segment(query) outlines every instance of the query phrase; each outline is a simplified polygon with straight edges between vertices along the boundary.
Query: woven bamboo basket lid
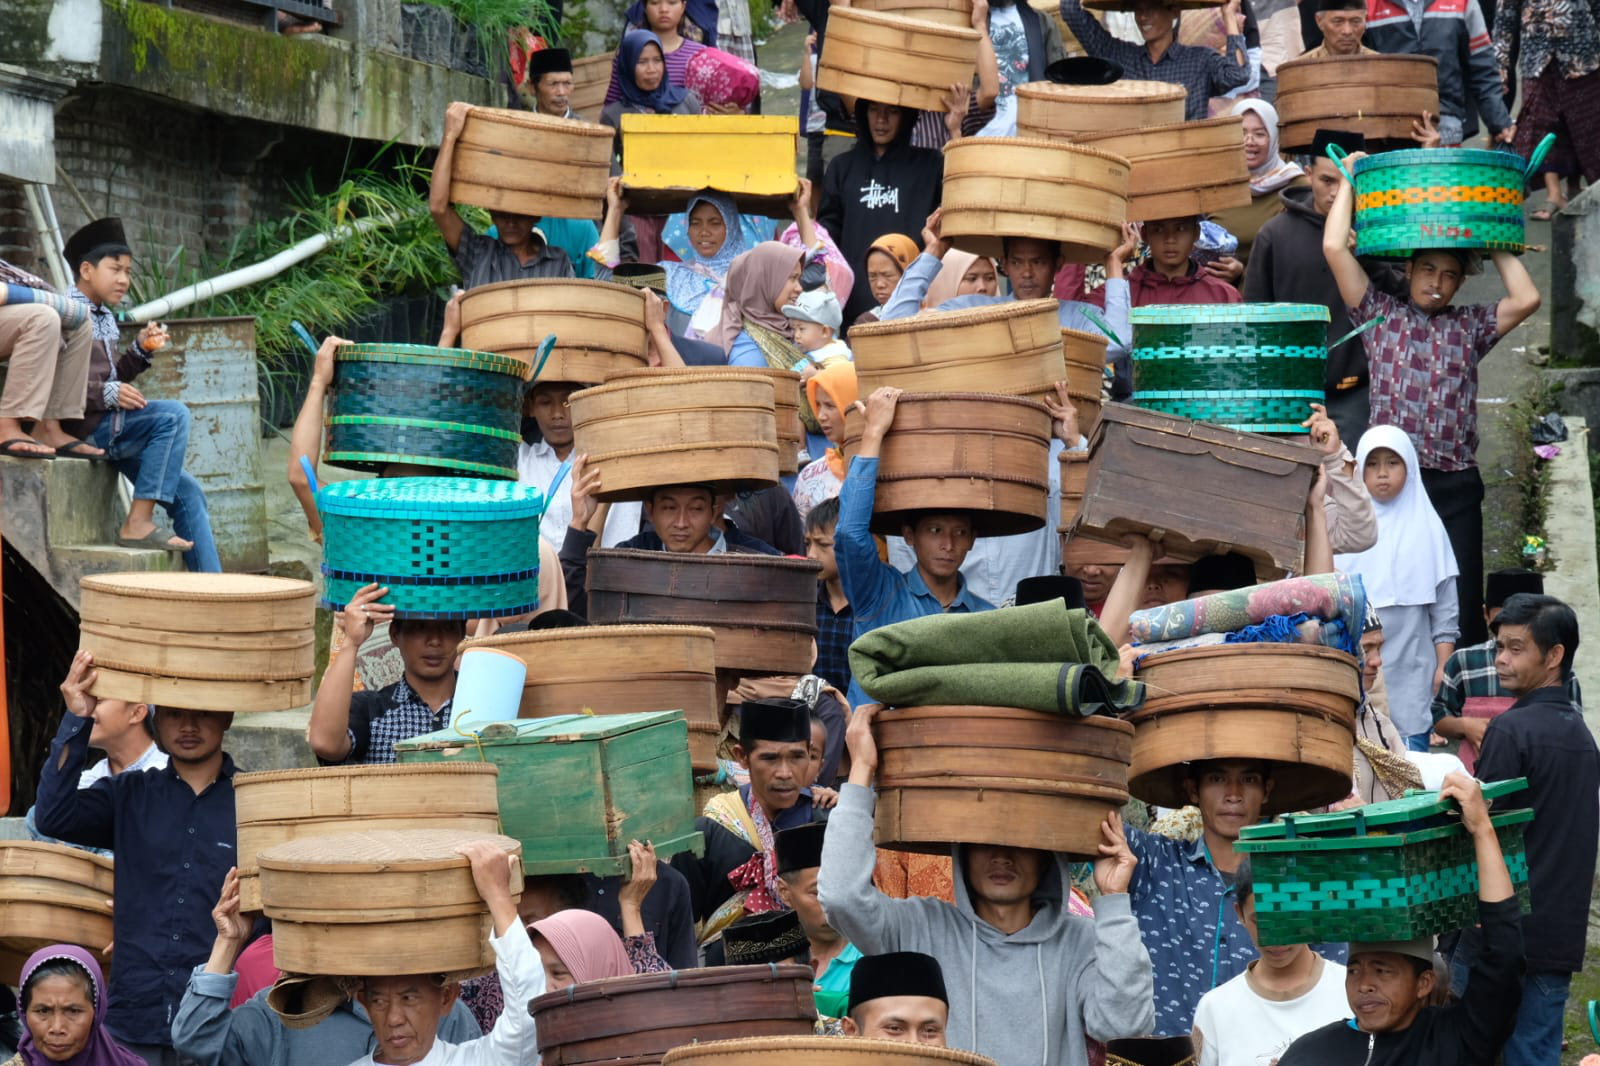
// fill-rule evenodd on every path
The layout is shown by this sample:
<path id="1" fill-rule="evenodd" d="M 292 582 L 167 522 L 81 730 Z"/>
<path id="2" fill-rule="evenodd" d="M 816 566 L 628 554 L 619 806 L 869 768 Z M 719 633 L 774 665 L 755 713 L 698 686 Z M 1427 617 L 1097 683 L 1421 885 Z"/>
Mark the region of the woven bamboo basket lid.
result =
<path id="1" fill-rule="evenodd" d="M 716 668 L 743 672 L 751 675 L 805 673 L 815 664 L 816 577 L 821 567 L 811 560 L 752 554 L 693 555 L 628 549 L 592 549 L 589 554 L 589 619 L 602 625 L 628 624 L 705 626 L 715 633 Z"/>
<path id="2" fill-rule="evenodd" d="M 96 664 L 96 679 L 89 692 L 98 698 L 119 700 L 162 707 L 224 713 L 250 713 L 284 711 L 304 707 L 312 701 L 311 679 L 271 680 L 241 679 L 236 680 L 154 676 L 143 672 L 133 672 Z"/>
<path id="3" fill-rule="evenodd" d="M 122 627 L 184 633 L 200 630 L 215 634 L 250 634 L 287 631 L 301 637 L 314 624 L 315 590 L 309 582 L 294 579 L 242 574 L 171 572 L 129 572 L 86 576 L 80 580 L 81 597 L 80 620 Z"/>
<path id="4" fill-rule="evenodd" d="M 606 126 L 516 110 L 472 107 L 455 145 L 450 192 L 451 201 L 514 214 L 600 220 L 603 212 L 615 131 Z"/>
<path id="5" fill-rule="evenodd" d="M 976 73 L 980 35 L 968 26 L 948 25 L 850 7 L 831 11 L 817 73 L 817 88 L 847 96 L 917 109 L 943 112 L 943 99 L 952 83 L 970 84 Z"/>
<path id="6" fill-rule="evenodd" d="M 894 421 L 882 444 L 871 529 L 885 536 L 901 533 L 904 523 L 927 511 L 967 513 L 978 536 L 1010 535 L 1038 530 L 1049 518 L 1049 454 L 1052 431 L 1049 411 L 1042 403 L 1021 397 L 978 393 L 906 394 L 897 403 Z M 860 410 L 847 411 L 843 451 L 848 461 L 858 451 L 866 418 Z"/>
<path id="7" fill-rule="evenodd" d="M 884 13 L 957 27 L 971 27 L 972 0 L 857 0 L 852 6 L 857 10 Z"/>
<path id="8" fill-rule="evenodd" d="M 589 469 L 600 471 L 602 501 L 647 500 L 655 488 L 684 483 L 687 479 L 727 492 L 770 487 L 777 483 L 779 459 L 774 391 L 770 377 L 758 374 L 688 372 L 657 376 L 639 376 L 576 392 L 569 398 L 576 450 L 588 457 Z"/>
<path id="9" fill-rule="evenodd" d="M 693 368 L 651 368 L 622 370 L 609 374 L 605 383 L 627 380 L 648 379 L 662 380 L 671 376 L 690 376 L 708 373 L 734 375 L 756 374 L 770 378 L 774 388 L 774 407 L 781 476 L 797 474 L 799 454 L 805 439 L 805 428 L 801 419 L 802 380 L 799 372 L 772 368 L 726 367 L 697 367 Z"/>
<path id="10" fill-rule="evenodd" d="M 281 970 L 303 974 L 374 975 L 475 971 L 493 965 L 494 955 L 488 944 L 489 916 L 474 884 L 469 861 L 455 850 L 459 844 L 481 840 L 494 844 L 512 855 L 509 885 L 514 900 L 522 892 L 521 845 L 511 837 L 449 829 L 372 830 L 306 838 L 279 844 L 258 856 L 263 907 L 273 921 L 275 965 Z"/>
<path id="11" fill-rule="evenodd" d="M 314 632 L 310 629 L 298 634 L 287 631 L 258 634 L 223 634 L 204 632 L 161 632 L 97 623 L 80 624 L 80 647 L 92 653 L 98 666 L 123 666 L 132 671 L 145 671 L 165 676 L 235 678 L 242 675 L 264 680 L 292 680 L 310 677 L 315 665 Z"/>
<path id="12" fill-rule="evenodd" d="M 1231 644 L 1160 652 L 1145 657 L 1135 675 L 1146 684 L 1147 699 L 1143 707 L 1129 716 L 1135 735 L 1129 785 L 1134 796 L 1164 806 L 1182 806 L 1188 802 L 1184 781 L 1186 764 L 1203 759 L 1251 759 L 1279 764 L 1263 813 L 1272 814 L 1326 805 L 1349 794 L 1353 769 L 1355 711 L 1360 698 L 1359 671 L 1355 658 L 1335 649 L 1299 644 Z"/>
<path id="13" fill-rule="evenodd" d="M 1027 83 L 1016 87 L 1018 132 L 1020 136 L 1074 139 L 1079 134 L 1104 130 L 1118 130 L 1183 122 L 1185 117 L 1187 93 L 1183 87 L 1169 83 L 1127 79 L 1105 85 L 1087 86 L 1061 85 L 1046 81 Z"/>
<path id="14" fill-rule="evenodd" d="M 469 639 L 460 646 L 462 651 L 481 646 L 515 654 L 527 664 L 528 670 L 519 717 L 536 718 L 578 713 L 623 714 L 670 709 L 683 710 L 690 733 L 691 762 L 697 771 L 715 769 L 715 743 L 722 724 L 716 700 L 715 632 L 696 626 L 615 625 L 540 630 Z"/>
<path id="15" fill-rule="evenodd" d="M 921 393 L 980 392 L 1025 396 L 1036 399 L 1053 394 L 1053 383 L 1066 377 L 1057 301 L 1051 299 L 1010 302 L 968 310 L 924 313 L 905 318 L 856 326 L 850 332 L 860 393 L 865 396 L 884 385 Z"/>
<path id="16" fill-rule="evenodd" d="M 20 968 L 30 954 L 51 944 L 66 943 L 83 947 L 98 955 L 112 940 L 113 862 L 108 858 L 60 844 L 29 841 L 0 841 L 0 982 L 14 986 L 20 981 Z"/>
<path id="17" fill-rule="evenodd" d="M 608 87 L 616 51 L 573 60 L 574 85 L 569 101 L 569 108 L 584 121 L 598 122 Z"/>
<path id="18" fill-rule="evenodd" d="M 686 1045 L 669 1051 L 661 1061 L 664 1066 L 766 1066 L 776 1060 L 802 1062 L 810 1066 L 878 1066 L 884 1062 L 906 1066 L 933 1066 L 937 1064 L 965 1064 L 969 1066 L 995 1066 L 995 1060 L 970 1052 L 911 1043 L 843 1037 L 771 1037 L 716 1041 Z"/>
<path id="19" fill-rule="evenodd" d="M 921 851 L 944 851 L 950 843 L 981 843 L 1026 847 L 1083 856 L 1096 856 L 1105 814 L 1121 808 L 1128 800 L 1127 778 L 1135 728 L 1117 719 L 1098 716 L 1085 718 L 1006 707 L 931 706 L 885 710 L 873 723 L 881 757 L 877 780 L 876 837 L 879 846 Z"/>
<path id="20" fill-rule="evenodd" d="M 1352 56 L 1295 59 L 1280 65 L 1278 99 L 1281 145 L 1286 149 L 1309 149 L 1319 128 L 1334 128 L 1363 134 L 1375 151 L 1386 141 L 1412 146 L 1412 124 L 1424 110 L 1438 115 L 1437 58 L 1424 55 L 1363 54 Z"/>
<path id="21" fill-rule="evenodd" d="M 1125 156 L 1133 164 L 1128 184 L 1127 218 L 1136 222 L 1199 215 L 1250 204 L 1249 172 L 1244 160 L 1243 116 L 1223 117 L 1144 128 L 1079 134 L 1075 141 Z"/>
<path id="22" fill-rule="evenodd" d="M 526 279 L 481 286 L 468 290 L 461 303 L 462 345 L 507 356 L 526 364 L 531 374 L 543 336 L 554 333 L 557 341 L 537 381 L 600 384 L 613 372 L 646 366 L 647 352 L 643 293 L 632 286 L 582 279 Z"/>
<path id="23" fill-rule="evenodd" d="M 943 235 L 962 250 L 995 258 L 1002 257 L 1004 237 L 1021 237 L 1060 242 L 1068 262 L 1097 262 L 1121 242 L 1121 228 L 1127 213 L 1130 165 L 1125 157 L 1099 148 L 1034 138 L 970 137 L 953 140 L 946 147 L 941 213 Z"/>

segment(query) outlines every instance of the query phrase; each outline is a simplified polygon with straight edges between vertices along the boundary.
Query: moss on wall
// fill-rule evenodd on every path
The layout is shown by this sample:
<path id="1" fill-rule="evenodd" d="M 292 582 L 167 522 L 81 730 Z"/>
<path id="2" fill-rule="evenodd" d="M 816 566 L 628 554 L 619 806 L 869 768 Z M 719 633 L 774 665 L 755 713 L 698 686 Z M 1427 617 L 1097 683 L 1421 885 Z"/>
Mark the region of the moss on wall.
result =
<path id="1" fill-rule="evenodd" d="M 135 74 L 164 74 L 171 77 L 198 81 L 214 93 L 235 93 L 259 100 L 269 100 L 282 94 L 314 92 L 316 78 L 326 64 L 321 59 L 322 50 L 311 43 L 137 0 L 105 0 L 108 33 L 120 28 L 124 36 L 120 42 Z"/>
<path id="2" fill-rule="evenodd" d="M 0 35 L 0 61 L 32 66 L 45 54 L 50 41 L 48 23 L 53 5 L 51 0 L 8 0 L 4 6 L 5 30 Z"/>

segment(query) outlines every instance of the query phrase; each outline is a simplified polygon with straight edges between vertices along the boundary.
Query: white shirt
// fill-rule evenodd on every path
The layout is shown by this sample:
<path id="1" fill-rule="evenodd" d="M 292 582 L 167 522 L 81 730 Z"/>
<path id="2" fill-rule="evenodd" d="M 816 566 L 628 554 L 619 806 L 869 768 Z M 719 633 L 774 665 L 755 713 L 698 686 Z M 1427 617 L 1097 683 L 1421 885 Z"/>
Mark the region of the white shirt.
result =
<path id="1" fill-rule="evenodd" d="M 978 131 L 978 136 L 1000 136 L 1013 137 L 1017 135 L 1017 104 L 1013 86 L 1028 81 L 1028 58 L 1025 33 L 1021 17 L 1015 4 L 1004 7 L 991 7 L 989 15 L 989 33 L 1000 68 L 1001 91 L 996 98 L 994 117 Z M 1020 57 L 1021 70 L 1011 69 L 1008 58 L 1014 61 Z"/>
<path id="2" fill-rule="evenodd" d="M 1345 966 L 1323 959 L 1321 976 L 1311 990 L 1294 1000 L 1278 1001 L 1261 998 L 1248 984 L 1248 970 L 1206 993 L 1199 1002 L 1193 1026 L 1202 1036 L 1200 1066 L 1271 1066 L 1295 1040 L 1313 1030 L 1352 1016 L 1345 990 Z"/>
<path id="3" fill-rule="evenodd" d="M 139 773 L 147 770 L 164 768 L 168 763 L 168 756 L 152 741 L 144 752 L 134 761 L 124 768 L 124 773 Z M 112 776 L 110 759 L 104 759 L 80 773 L 78 789 L 90 788 L 98 780 Z"/>
<path id="4" fill-rule="evenodd" d="M 489 941 L 496 954 L 496 967 L 503 993 L 503 1009 L 490 1032 L 476 1040 L 453 1045 L 437 1039 L 428 1053 L 413 1066 L 526 1066 L 539 1062 L 535 1023 L 528 1009 L 528 1002 L 546 991 L 546 980 L 543 964 L 521 921 L 514 921 L 503 937 L 490 936 Z M 349 1066 L 378 1066 L 375 1052 L 352 1062 Z M 418 962 L 425 969 L 425 959 Z"/>
<path id="5" fill-rule="evenodd" d="M 549 488 L 562 462 L 548 443 L 540 440 L 532 444 L 523 443 L 518 446 L 518 484 L 536 488 L 547 495 L 546 509 L 540 523 L 540 536 L 559 551 L 572 518 L 571 488 L 572 476 L 570 472 L 552 497 Z M 640 532 L 641 504 L 635 502 L 613 503 L 598 547 L 612 548 Z"/>

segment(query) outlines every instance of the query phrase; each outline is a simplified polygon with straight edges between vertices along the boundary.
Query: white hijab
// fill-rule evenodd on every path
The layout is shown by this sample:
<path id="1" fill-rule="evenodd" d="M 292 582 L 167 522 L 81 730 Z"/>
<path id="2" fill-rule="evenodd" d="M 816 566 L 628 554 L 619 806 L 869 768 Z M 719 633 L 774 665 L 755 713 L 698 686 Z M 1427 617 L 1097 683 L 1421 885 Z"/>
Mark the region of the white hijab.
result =
<path id="1" fill-rule="evenodd" d="M 1456 577 L 1459 571 L 1448 536 L 1421 483 L 1419 464 L 1413 444 L 1400 428 L 1382 424 L 1371 428 L 1359 440 L 1356 456 L 1356 475 L 1361 477 L 1367 457 L 1374 449 L 1387 448 L 1400 456 L 1407 470 L 1406 482 L 1398 496 L 1386 503 L 1373 499 L 1379 530 L 1376 545 L 1361 553 L 1336 555 L 1336 568 L 1361 575 L 1370 605 L 1380 607 L 1433 604 L 1442 581 Z"/>
<path id="2" fill-rule="evenodd" d="M 1272 105 L 1262 100 L 1252 98 L 1240 101 L 1234 105 L 1231 113 L 1236 116 L 1252 111 L 1263 123 L 1270 137 L 1266 158 L 1261 165 L 1250 172 L 1250 183 L 1253 196 L 1262 196 L 1283 188 L 1306 173 L 1298 164 L 1282 159 L 1280 141 L 1279 114 Z"/>

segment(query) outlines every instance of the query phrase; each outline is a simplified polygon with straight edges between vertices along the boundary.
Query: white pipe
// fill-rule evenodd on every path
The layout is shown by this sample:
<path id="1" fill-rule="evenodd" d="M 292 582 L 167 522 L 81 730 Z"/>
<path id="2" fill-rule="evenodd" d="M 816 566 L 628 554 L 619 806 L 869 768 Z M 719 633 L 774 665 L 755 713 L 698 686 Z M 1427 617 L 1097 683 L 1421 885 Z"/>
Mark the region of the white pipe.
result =
<path id="1" fill-rule="evenodd" d="M 265 260 L 189 286 L 134 308 L 127 315 L 133 322 L 147 322 L 206 299 L 266 280 L 321 251 L 331 243 L 374 228 L 393 224 L 394 218 L 369 217 L 302 240 Z"/>
<path id="2" fill-rule="evenodd" d="M 76 280 L 76 272 L 64 259 L 64 239 L 54 206 L 49 185 L 41 183 L 37 187 L 41 205 L 47 220 L 51 236 L 50 250 L 54 259 L 60 263 L 65 277 L 74 284 Z"/>
<path id="3" fill-rule="evenodd" d="M 41 239 L 44 259 L 59 291 L 64 294 L 71 285 L 63 266 L 61 253 L 52 236 L 40 205 L 36 186 L 30 183 L 23 186 L 24 197 L 37 234 Z"/>

